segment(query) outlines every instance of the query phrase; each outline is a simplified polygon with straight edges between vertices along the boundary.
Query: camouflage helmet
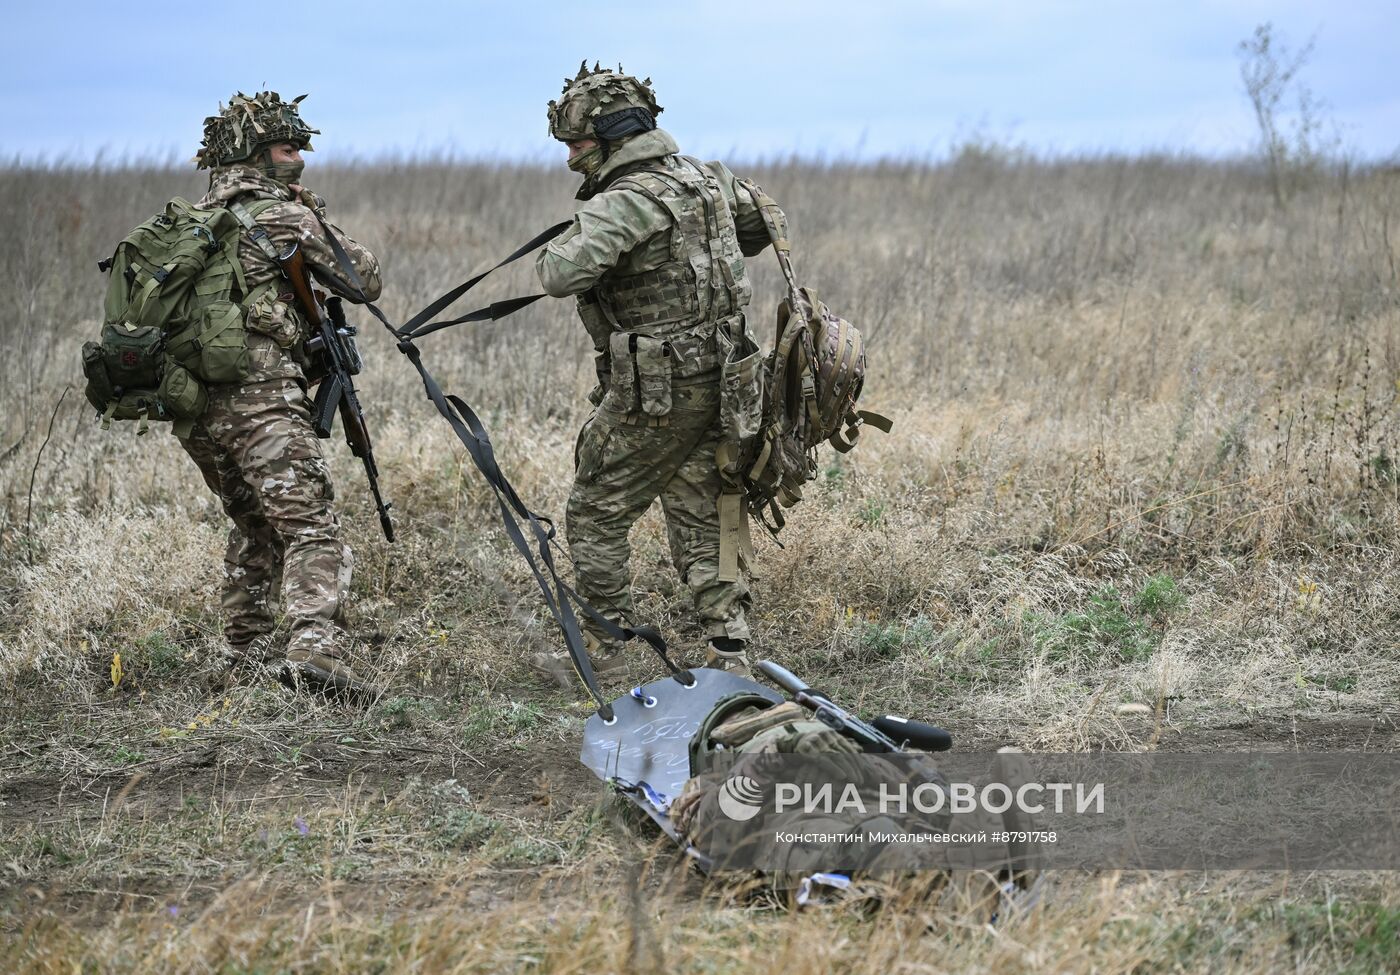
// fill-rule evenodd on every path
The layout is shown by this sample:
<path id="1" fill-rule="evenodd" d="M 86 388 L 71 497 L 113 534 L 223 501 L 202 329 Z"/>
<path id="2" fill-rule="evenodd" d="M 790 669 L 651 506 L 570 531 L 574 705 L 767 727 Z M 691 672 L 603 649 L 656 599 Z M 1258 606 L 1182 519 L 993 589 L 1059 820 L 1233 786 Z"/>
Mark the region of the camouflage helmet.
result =
<path id="1" fill-rule="evenodd" d="M 657 103 L 649 78 L 639 80 L 624 73 L 620 64 L 617 71 L 601 69 L 597 62 L 590 72 L 585 59 L 574 79 L 565 79 L 563 93 L 558 101 L 551 100 L 548 107 L 549 133 L 555 140 L 566 141 L 594 138 L 606 141 L 655 128 L 655 119 L 663 110 Z"/>
<path id="2" fill-rule="evenodd" d="M 205 119 L 203 144 L 194 158 L 198 168 L 207 168 L 230 165 L 248 160 L 263 147 L 280 143 L 291 143 L 304 150 L 311 150 L 310 137 L 320 131 L 308 126 L 299 116 L 298 105 L 307 95 L 301 95 L 289 102 L 283 102 L 277 92 L 265 91 L 249 97 L 239 92 L 231 98 L 227 107 L 220 105 L 220 113 Z"/>

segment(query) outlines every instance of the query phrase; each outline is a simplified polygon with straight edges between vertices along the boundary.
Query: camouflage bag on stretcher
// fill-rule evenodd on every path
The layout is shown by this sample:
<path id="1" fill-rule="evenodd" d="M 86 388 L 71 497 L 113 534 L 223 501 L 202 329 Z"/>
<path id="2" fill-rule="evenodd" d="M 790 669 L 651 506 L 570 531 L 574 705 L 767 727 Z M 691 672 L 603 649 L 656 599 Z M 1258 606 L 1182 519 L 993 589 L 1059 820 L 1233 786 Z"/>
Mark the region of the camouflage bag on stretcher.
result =
<path id="1" fill-rule="evenodd" d="M 724 484 L 719 503 L 721 527 L 720 579 L 735 580 L 739 564 L 753 562 L 747 519 L 750 513 L 775 534 L 786 524 L 782 510 L 801 501 L 803 485 L 817 476 L 816 451 L 825 442 L 841 453 L 851 450 L 865 424 L 889 433 L 892 421 L 877 413 L 855 409 L 864 384 L 866 363 L 861 331 L 820 302 L 814 289 L 800 286 L 792 266 L 786 218 L 775 202 L 750 180 L 737 181 L 751 195 L 762 216 L 789 291 L 778 307 L 774 348 L 763 358 L 756 348 L 733 348 L 721 368 L 725 437 L 716 456 Z M 729 392 L 749 388 L 761 369 L 762 401 L 741 405 L 753 414 L 746 419 L 726 415 L 742 411 Z"/>
<path id="2" fill-rule="evenodd" d="M 255 227 L 254 216 L 277 201 L 260 199 L 243 206 L 241 214 L 225 208 L 201 209 L 177 197 L 160 213 L 133 229 L 99 267 L 110 274 L 100 341 L 84 343 L 82 354 L 86 396 L 108 427 L 111 420 L 140 420 L 139 433 L 146 433 L 149 421 L 194 420 L 207 409 L 207 385 L 237 382 L 248 376 L 249 360 L 243 306 L 250 298 L 237 252 L 243 230 Z"/>

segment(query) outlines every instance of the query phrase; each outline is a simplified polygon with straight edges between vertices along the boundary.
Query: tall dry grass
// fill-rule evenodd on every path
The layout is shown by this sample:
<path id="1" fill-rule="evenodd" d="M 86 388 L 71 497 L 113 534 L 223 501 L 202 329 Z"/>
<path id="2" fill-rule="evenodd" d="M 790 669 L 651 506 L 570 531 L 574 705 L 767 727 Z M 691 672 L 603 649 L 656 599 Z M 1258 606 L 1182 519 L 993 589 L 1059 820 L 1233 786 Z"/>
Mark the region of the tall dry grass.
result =
<path id="1" fill-rule="evenodd" d="M 1398 190 L 1391 172 L 1338 170 L 1317 179 L 1284 211 L 1272 204 L 1263 175 L 1251 166 L 1166 158 L 1043 161 L 972 150 L 944 165 L 817 166 L 794 163 L 751 168 L 793 217 L 801 274 L 870 338 L 869 404 L 896 416 L 893 436 L 872 435 L 849 460 L 827 453 L 815 498 L 800 510 L 782 550 L 764 549 L 759 618 L 776 645 L 829 643 L 846 623 L 925 621 L 943 641 L 1001 637 L 1001 623 L 1029 609 L 1057 618 L 1109 583 L 1126 592 L 1165 572 L 1191 600 L 1224 602 L 1239 641 L 1267 653 L 1314 647 L 1317 628 L 1331 653 L 1355 653 L 1361 671 L 1377 649 L 1393 650 L 1397 428 L 1396 268 L 1390 231 Z M 211 572 L 199 569 L 221 521 L 170 438 L 99 433 L 77 387 L 54 409 L 63 387 L 77 384 L 76 347 L 94 332 L 103 281 L 94 264 L 126 229 L 174 193 L 199 194 L 193 172 L 9 169 L 0 176 L 0 212 L 17 232 L 0 245 L 3 408 L 0 412 L 0 534 L 7 554 L 4 590 L 12 611 L 0 663 L 11 674 L 42 658 L 65 657 L 121 600 L 153 602 L 209 623 Z M 336 219 L 383 255 L 386 313 L 398 320 L 568 210 L 572 176 L 531 167 L 397 163 L 311 173 Z M 487 416 L 509 473 L 542 511 L 558 511 L 569 477 L 569 444 L 592 380 L 585 338 L 566 302 L 546 301 L 500 323 L 441 333 L 422 342 L 433 371 Z M 372 572 L 415 576 L 414 550 L 425 547 L 450 560 L 492 537 L 487 500 L 386 336 L 364 315 L 365 383 L 390 496 L 398 498 L 409 542 L 391 551 L 371 540 L 355 467 L 335 465 L 365 566 L 363 602 L 384 601 Z M 778 287 L 771 258 L 755 260 L 755 318 L 766 330 Z M 480 301 L 535 289 L 528 260 L 486 282 Z M 137 553 L 114 559 L 102 548 L 131 546 L 186 568 L 163 574 Z M 1222 638 L 1168 630 L 1166 642 L 1219 650 Z M 665 573 L 643 572 L 642 586 L 661 587 L 663 620 L 674 607 Z M 134 540 L 145 530 L 179 551 L 155 555 Z M 655 520 L 640 531 L 645 560 L 658 551 Z M 68 607 L 85 599 L 73 579 L 92 579 L 90 613 Z M 386 614 L 390 624 L 430 591 Z M 1301 595 L 1309 613 L 1287 620 Z"/>
<path id="2" fill-rule="evenodd" d="M 1384 169 L 1320 171 L 1280 209 L 1257 167 L 1177 158 L 1046 160 L 972 149 L 943 164 L 815 165 L 792 161 L 746 167 L 791 215 L 800 275 L 869 337 L 868 404 L 897 422 L 844 458 L 824 451 L 819 478 L 777 545 L 761 540 L 754 623 L 760 649 L 863 708 L 904 710 L 947 723 L 962 741 L 1050 747 L 1394 747 L 1400 675 L 1397 278 L 1392 226 L 1400 212 L 1400 179 Z M 13 701 L 0 728 L 20 749 L 4 771 L 69 783 L 157 768 L 212 747 L 281 769 L 305 767 L 302 745 L 374 758 L 392 779 L 395 748 L 422 748 L 429 778 L 461 775 L 503 726 L 525 755 L 543 748 L 565 804 L 591 803 L 588 782 L 568 778 L 578 709 L 529 675 L 523 656 L 554 641 L 527 573 L 494 527 L 493 503 L 387 337 L 364 315 L 364 394 L 402 541 L 383 545 L 355 462 L 335 443 L 331 460 L 357 562 L 353 619 L 392 690 L 364 716 L 332 718 L 260 692 L 212 706 L 201 681 L 217 669 L 220 513 L 169 436 L 99 431 L 80 393 L 76 350 L 96 329 L 103 282 L 94 265 L 123 233 L 173 195 L 198 196 L 200 179 L 190 171 L 8 169 L 0 181 L 0 388 L 0 685 Z M 943 921 L 914 933 L 844 921 L 786 921 L 737 909 L 665 909 L 662 956 L 683 970 L 748 970 L 812 944 L 834 969 L 1038 971 L 1380 970 L 1370 954 L 1395 927 L 1394 880 L 1382 876 L 1336 890 L 1285 890 L 1247 877 L 1198 896 L 1194 879 L 1134 880 L 1124 889 L 1072 883 L 1040 920 L 993 934 Z M 232 902 L 203 903 L 200 929 L 127 907 L 111 923 L 8 914 L 16 969 L 48 970 L 94 958 L 131 971 L 185 959 L 193 970 L 252 970 L 253 945 L 291 969 L 356 970 L 375 957 L 433 969 L 492 970 L 511 964 L 561 972 L 625 952 L 632 907 L 571 891 L 556 903 L 508 893 L 465 927 L 457 908 L 334 913 L 328 926 Z M 402 162 L 308 171 L 335 220 L 383 257 L 386 312 L 397 321 L 569 211 L 573 176 L 526 166 Z M 586 339 L 567 302 L 544 301 L 501 323 L 424 339 L 429 367 L 487 418 L 504 468 L 538 511 L 561 513 L 591 372 Z M 129 848 L 89 843 L 97 808 L 79 804 L 0 840 L 16 884 L 132 888 L 186 870 L 212 884 L 283 871 L 180 812 L 162 812 Z M 654 511 L 634 531 L 639 616 L 660 623 L 687 657 L 699 644 Z M 396 847 L 371 852 L 361 886 L 426 884 L 442 866 L 408 833 Z M 769 256 L 753 261 L 759 331 L 770 329 L 779 278 Z M 561 857 L 566 871 L 616 869 L 617 851 L 590 837 Z M 474 301 L 536 290 L 527 261 L 489 278 Z M 176 856 L 159 846 L 182 829 L 192 837 Z M 539 830 L 528 820 L 505 831 L 524 844 Z M 125 681 L 112 690 L 112 654 L 123 654 Z M 520 796 L 512 793 L 480 807 L 495 816 Z"/>

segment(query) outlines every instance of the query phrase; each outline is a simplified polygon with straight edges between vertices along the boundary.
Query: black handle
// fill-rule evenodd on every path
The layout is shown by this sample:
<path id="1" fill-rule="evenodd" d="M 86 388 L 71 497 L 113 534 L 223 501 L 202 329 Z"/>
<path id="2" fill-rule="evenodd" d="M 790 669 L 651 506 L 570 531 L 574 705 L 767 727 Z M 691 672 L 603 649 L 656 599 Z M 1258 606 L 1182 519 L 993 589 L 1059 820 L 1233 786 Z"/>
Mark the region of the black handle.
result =
<path id="1" fill-rule="evenodd" d="M 919 750 L 934 752 L 948 750 L 952 747 L 953 741 L 951 734 L 942 728 L 892 715 L 886 715 L 875 719 L 872 723 L 875 728 L 896 742 L 900 742 Z"/>

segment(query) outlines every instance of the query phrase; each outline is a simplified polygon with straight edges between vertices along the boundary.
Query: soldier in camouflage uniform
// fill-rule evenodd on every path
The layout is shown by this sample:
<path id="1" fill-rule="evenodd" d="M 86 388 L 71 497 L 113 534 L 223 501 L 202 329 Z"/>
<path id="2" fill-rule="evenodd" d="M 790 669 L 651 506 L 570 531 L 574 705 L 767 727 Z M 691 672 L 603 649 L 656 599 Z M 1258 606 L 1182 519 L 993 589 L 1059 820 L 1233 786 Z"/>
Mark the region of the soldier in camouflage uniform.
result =
<path id="1" fill-rule="evenodd" d="M 281 678 L 327 690 L 362 691 L 368 688 L 347 662 L 347 638 L 341 628 L 353 560 L 332 505 L 335 490 L 311 423 L 303 345 L 310 332 L 274 256 L 297 244 L 317 284 L 350 301 L 361 301 L 361 292 L 347 279 L 332 251 L 328 233 L 334 233 L 358 272 L 364 297 L 373 300 L 380 293 L 379 263 L 370 251 L 323 220 L 326 202 L 300 185 L 304 152 L 314 132 L 299 118 L 297 102 L 285 103 L 272 91 L 250 97 L 238 94 L 220 114 L 206 119 L 203 145 L 195 161 L 211 171 L 209 190 L 197 206 L 256 212 L 255 227 L 240 237 L 238 256 L 244 270 L 243 302 L 251 367 L 246 381 L 209 387 L 209 407 L 181 440 L 233 523 L 226 548 L 223 605 L 233 668 L 275 662 L 273 599 L 278 590 L 288 636 Z"/>
<path id="2" fill-rule="evenodd" d="M 553 296 L 574 295 L 597 354 L 598 386 L 590 398 L 597 409 L 578 436 L 574 485 L 567 505 L 567 534 L 581 594 L 614 621 L 632 615 L 628 530 L 659 496 L 663 504 L 673 562 L 689 589 L 709 643 L 707 665 L 746 671 L 750 593 L 742 573 L 721 571 L 719 500 L 722 484 L 715 456 L 723 434 L 721 365 L 738 350 L 757 349 L 743 312 L 751 294 L 744 261 L 771 243 L 752 191 L 719 162 L 703 163 L 681 155 L 674 139 L 654 122 L 661 110 L 647 81 L 585 65 L 549 109 L 550 135 L 569 145 L 569 168 L 584 176 L 574 223 L 538 256 L 537 270 L 545 290 Z M 591 623 L 584 623 L 598 670 L 607 671 L 622 666 L 621 650 Z M 756 384 L 746 390 L 728 390 L 723 412 L 759 410 L 761 393 Z M 568 673 L 559 657 L 539 657 L 535 665 L 553 673 Z"/>

